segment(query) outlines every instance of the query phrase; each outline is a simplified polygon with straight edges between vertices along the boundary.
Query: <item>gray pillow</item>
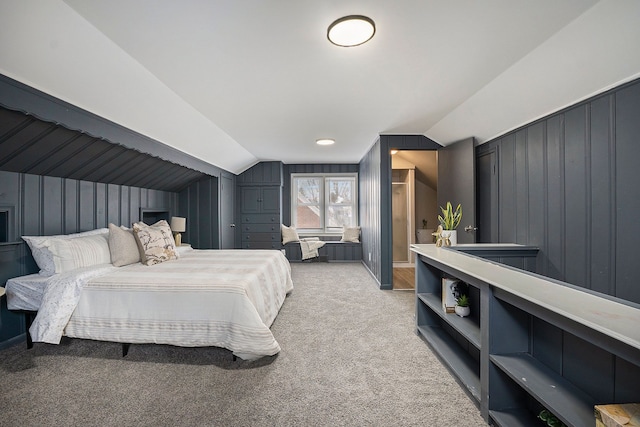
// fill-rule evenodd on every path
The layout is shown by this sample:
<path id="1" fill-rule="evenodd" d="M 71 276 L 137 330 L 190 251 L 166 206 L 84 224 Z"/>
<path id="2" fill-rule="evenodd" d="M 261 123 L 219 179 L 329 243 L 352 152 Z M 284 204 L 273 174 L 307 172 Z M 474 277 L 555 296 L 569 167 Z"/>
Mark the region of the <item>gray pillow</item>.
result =
<path id="1" fill-rule="evenodd" d="M 111 261 L 113 265 L 119 267 L 140 262 L 140 254 L 136 240 L 131 229 L 122 228 L 110 223 L 108 227 L 109 229 L 109 236 L 108 240 L 111 257 Z"/>

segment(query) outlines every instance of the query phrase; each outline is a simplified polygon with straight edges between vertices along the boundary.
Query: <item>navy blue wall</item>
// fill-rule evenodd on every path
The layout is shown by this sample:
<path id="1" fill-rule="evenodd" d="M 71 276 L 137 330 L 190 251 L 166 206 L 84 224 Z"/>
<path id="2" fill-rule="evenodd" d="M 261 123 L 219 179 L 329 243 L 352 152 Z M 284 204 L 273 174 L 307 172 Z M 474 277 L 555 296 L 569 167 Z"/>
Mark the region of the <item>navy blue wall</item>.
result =
<path id="1" fill-rule="evenodd" d="M 640 302 L 640 286 L 637 279 L 638 254 L 636 240 L 640 233 L 640 185 L 640 82 L 636 81 L 590 99 L 530 124 L 476 148 L 477 158 L 487 154 L 495 156 L 497 197 L 491 197 L 491 192 L 478 191 L 478 209 L 485 217 L 490 216 L 493 224 L 490 237 L 483 234 L 483 241 L 520 243 L 539 246 L 538 272 L 550 277 L 635 302 Z M 479 176 L 491 176 L 491 161 L 477 162 Z"/>

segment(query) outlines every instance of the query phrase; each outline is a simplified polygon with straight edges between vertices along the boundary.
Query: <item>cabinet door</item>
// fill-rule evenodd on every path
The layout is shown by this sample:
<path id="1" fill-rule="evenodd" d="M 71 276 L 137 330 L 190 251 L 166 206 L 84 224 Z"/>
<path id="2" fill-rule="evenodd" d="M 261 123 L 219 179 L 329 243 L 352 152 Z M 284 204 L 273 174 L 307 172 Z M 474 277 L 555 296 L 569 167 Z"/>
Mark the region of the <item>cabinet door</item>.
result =
<path id="1" fill-rule="evenodd" d="M 242 213 L 261 213 L 261 203 L 260 201 L 262 196 L 260 187 L 241 187 Z"/>
<path id="2" fill-rule="evenodd" d="M 278 214 L 280 211 L 280 186 L 275 186 L 273 187 L 264 187 L 262 190 L 262 213 L 274 213 Z"/>

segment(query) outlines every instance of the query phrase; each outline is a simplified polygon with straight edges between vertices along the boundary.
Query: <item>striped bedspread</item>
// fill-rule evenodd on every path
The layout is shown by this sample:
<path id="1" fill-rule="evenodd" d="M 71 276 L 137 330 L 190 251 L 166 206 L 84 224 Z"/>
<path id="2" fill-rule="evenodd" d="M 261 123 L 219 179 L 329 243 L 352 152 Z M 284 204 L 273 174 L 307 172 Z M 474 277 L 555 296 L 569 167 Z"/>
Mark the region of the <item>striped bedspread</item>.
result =
<path id="1" fill-rule="evenodd" d="M 115 342 L 168 344 L 188 347 L 211 346 L 225 347 L 242 359 L 253 359 L 278 353 L 281 349 L 270 329 L 286 296 L 293 288 L 288 261 L 279 250 L 192 250 L 181 254 L 180 259 L 151 266 L 136 264 L 120 268 L 101 276 L 92 278 L 83 286 L 79 302 L 65 329 L 65 336 Z"/>

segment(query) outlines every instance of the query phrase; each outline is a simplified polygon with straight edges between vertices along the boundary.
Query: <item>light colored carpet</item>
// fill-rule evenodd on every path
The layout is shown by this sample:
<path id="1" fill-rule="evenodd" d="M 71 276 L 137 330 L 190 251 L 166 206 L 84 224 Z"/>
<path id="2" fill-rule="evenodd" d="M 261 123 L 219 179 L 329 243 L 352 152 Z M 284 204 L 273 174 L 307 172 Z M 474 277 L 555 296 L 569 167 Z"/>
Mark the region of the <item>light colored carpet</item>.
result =
<path id="1" fill-rule="evenodd" d="M 271 329 L 283 349 L 279 355 L 253 362 L 233 361 L 229 351 L 216 348 L 180 348 L 156 345 L 132 345 L 127 358 L 120 357 L 120 344 L 64 339 L 60 346 L 37 344 L 31 351 L 20 345 L 0 351 L 0 426 L 11 426 L 336 426 L 485 426 L 477 408 L 415 332 L 413 292 L 380 291 L 362 264 L 309 264 L 291 264 L 295 290 L 286 300 Z"/>

